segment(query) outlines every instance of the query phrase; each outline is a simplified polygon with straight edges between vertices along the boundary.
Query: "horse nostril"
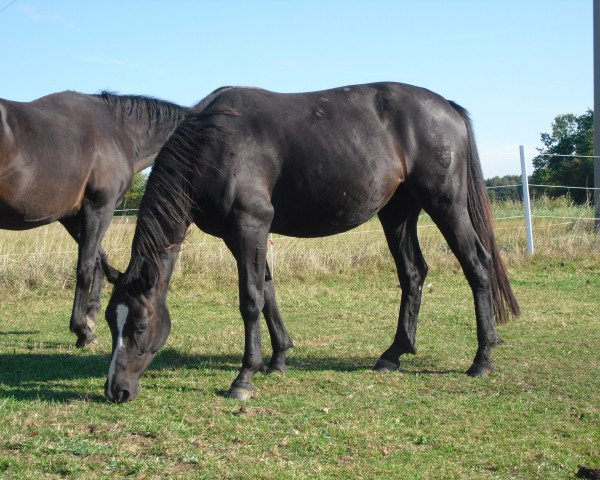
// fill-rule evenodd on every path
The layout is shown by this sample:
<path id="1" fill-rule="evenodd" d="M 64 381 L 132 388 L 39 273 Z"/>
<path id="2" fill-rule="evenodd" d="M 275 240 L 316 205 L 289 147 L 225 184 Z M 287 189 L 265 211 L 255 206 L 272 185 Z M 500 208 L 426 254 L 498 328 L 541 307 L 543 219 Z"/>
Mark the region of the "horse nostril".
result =
<path id="1" fill-rule="evenodd" d="M 127 390 L 122 390 L 120 391 L 119 391 L 115 399 L 117 403 L 123 403 L 128 401 L 130 397 L 130 392 Z"/>

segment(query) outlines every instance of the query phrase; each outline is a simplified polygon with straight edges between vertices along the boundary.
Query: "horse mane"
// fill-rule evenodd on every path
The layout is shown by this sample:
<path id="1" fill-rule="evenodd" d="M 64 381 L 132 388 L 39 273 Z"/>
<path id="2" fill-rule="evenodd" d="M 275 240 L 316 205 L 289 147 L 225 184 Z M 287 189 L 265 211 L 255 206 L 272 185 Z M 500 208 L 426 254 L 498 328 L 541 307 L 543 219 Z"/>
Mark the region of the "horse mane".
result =
<path id="1" fill-rule="evenodd" d="M 172 128 L 180 122 L 190 110 L 190 108 L 181 106 L 171 102 L 147 96 L 137 95 L 119 95 L 113 92 L 103 91 L 99 94 L 93 95 L 107 104 L 112 114 L 123 124 L 132 120 L 139 123 L 147 121 L 148 125 L 147 133 L 150 134 L 154 125 L 166 125 Z"/>
<path id="2" fill-rule="evenodd" d="M 160 151 L 148 179 L 143 197 L 139 209 L 137 224 L 132 246 L 131 260 L 122 280 L 126 283 L 133 284 L 141 282 L 140 288 L 146 288 L 157 283 L 165 274 L 163 266 L 164 260 L 179 248 L 186 235 L 187 228 L 193 220 L 191 214 L 193 207 L 192 196 L 193 192 L 192 181 L 200 172 L 200 167 L 210 167 L 212 162 L 204 152 L 206 144 L 214 137 L 215 132 L 228 132 L 211 122 L 211 117 L 221 114 L 234 115 L 228 110 L 213 109 L 209 111 L 204 109 L 201 111 L 192 111 L 179 125 Z"/>

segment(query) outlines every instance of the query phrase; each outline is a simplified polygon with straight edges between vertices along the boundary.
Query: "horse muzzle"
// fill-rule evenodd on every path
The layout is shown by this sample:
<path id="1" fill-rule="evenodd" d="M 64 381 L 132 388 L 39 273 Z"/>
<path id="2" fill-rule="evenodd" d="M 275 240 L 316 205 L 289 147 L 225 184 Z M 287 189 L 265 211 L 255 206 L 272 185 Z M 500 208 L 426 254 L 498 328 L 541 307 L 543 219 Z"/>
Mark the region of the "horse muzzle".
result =
<path id="1" fill-rule="evenodd" d="M 113 383 L 109 389 L 108 381 L 106 381 L 104 388 L 105 397 L 110 401 L 116 403 L 124 403 L 132 400 L 138 395 L 139 391 L 139 383 L 133 384 L 127 383 Z"/>

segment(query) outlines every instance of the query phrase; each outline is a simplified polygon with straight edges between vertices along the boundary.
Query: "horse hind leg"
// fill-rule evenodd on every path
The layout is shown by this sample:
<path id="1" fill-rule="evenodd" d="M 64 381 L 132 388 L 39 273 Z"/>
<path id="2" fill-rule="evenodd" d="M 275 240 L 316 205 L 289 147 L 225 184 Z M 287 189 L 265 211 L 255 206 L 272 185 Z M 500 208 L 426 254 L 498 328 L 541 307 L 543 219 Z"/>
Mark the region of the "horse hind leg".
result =
<path id="1" fill-rule="evenodd" d="M 274 285 L 268 263 L 266 263 L 264 295 L 265 304 L 263 308 L 263 314 L 265 318 L 271 340 L 273 354 L 267 368 L 266 373 L 280 372 L 284 372 L 289 369 L 285 363 L 288 351 L 294 346 L 292 341 L 289 336 L 276 301 Z"/>
<path id="2" fill-rule="evenodd" d="M 466 206 L 462 207 L 457 204 L 447 204 L 442 207 L 433 208 L 428 211 L 438 226 L 460 264 L 471 288 L 474 299 L 476 317 L 478 348 L 471 367 L 465 372 L 469 375 L 476 377 L 483 376 L 494 371 L 495 367 L 492 358 L 492 348 L 500 343 L 495 327 L 493 311 L 491 277 L 492 273 L 492 257 L 485 249 L 472 225 Z"/>
<path id="3" fill-rule="evenodd" d="M 108 265 L 106 253 L 100 245 L 98 256 L 95 263 L 91 286 L 89 292 L 87 299 L 86 312 L 86 323 L 92 335 L 95 335 L 96 321 L 97 315 L 101 308 L 101 295 L 106 268 L 113 268 Z M 60 221 L 74 240 L 79 244 L 80 238 L 81 219 L 78 217 L 71 217 Z M 88 343 L 93 343 L 95 339 L 91 335 Z"/>
<path id="4" fill-rule="evenodd" d="M 379 218 L 384 230 L 389 249 L 394 259 L 402 292 L 397 330 L 392 344 L 381 356 L 374 367 L 374 371 L 385 372 L 397 369 L 400 363 L 399 357 L 406 353 L 416 354 L 416 331 L 422 293 L 422 287 L 426 277 L 428 269 L 420 248 L 417 235 L 417 222 L 421 207 L 411 194 L 399 191 L 386 206 L 379 213 Z"/>
<path id="5" fill-rule="evenodd" d="M 99 261 L 99 253 L 100 243 L 111 221 L 113 209 L 105 205 L 95 206 L 85 200 L 82 209 L 82 220 L 79 237 L 79 243 L 77 267 L 77 281 L 74 301 L 70 325 L 71 330 L 77 335 L 76 347 L 80 348 L 98 342 L 94 330 L 95 322 L 88 316 L 90 301 L 94 295 L 99 295 L 99 287 L 93 288 L 93 282 L 101 277 L 101 261 Z"/>

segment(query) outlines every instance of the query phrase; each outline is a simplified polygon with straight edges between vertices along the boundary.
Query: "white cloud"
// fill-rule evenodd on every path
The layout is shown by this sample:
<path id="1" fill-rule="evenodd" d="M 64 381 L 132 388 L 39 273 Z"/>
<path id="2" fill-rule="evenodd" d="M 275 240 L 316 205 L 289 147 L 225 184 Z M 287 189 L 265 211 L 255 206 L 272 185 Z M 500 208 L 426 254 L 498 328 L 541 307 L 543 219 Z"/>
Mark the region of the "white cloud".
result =
<path id="1" fill-rule="evenodd" d="M 29 20 L 36 22 L 64 22 L 65 20 L 62 16 L 55 14 L 48 14 L 40 12 L 36 7 L 27 4 L 19 5 L 19 10 L 25 14 Z"/>

